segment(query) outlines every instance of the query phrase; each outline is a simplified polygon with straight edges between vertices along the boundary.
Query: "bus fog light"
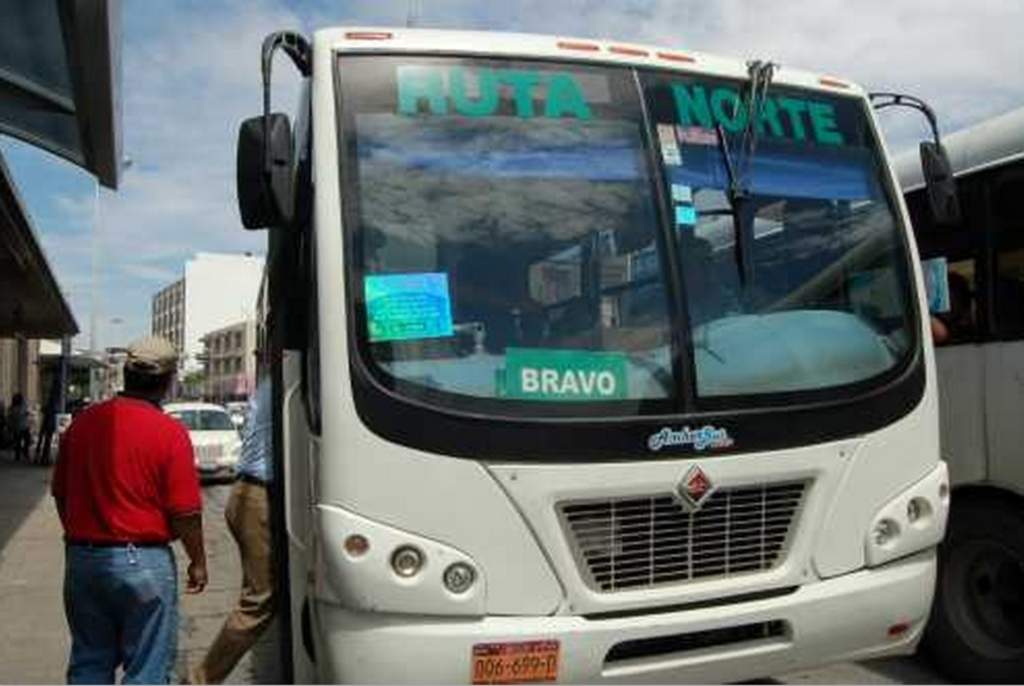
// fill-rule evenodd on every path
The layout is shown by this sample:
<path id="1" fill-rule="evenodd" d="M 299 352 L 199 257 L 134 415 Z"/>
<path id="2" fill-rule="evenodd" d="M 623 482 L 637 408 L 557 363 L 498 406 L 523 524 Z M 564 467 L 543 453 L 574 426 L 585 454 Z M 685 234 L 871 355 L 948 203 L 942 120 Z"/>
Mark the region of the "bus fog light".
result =
<path id="1" fill-rule="evenodd" d="M 444 573 L 443 578 L 444 583 L 447 589 L 453 593 L 460 594 L 468 591 L 475 581 L 476 574 L 472 566 L 462 562 L 457 562 L 448 566 Z"/>
<path id="2" fill-rule="evenodd" d="M 897 523 L 890 519 L 883 519 L 876 524 L 872 533 L 872 538 L 877 546 L 883 547 L 893 542 L 899 534 L 899 527 Z"/>
<path id="3" fill-rule="evenodd" d="M 412 546 L 401 546 L 395 550 L 391 557 L 391 565 L 395 573 L 399 576 L 404 578 L 408 578 L 417 574 L 423 566 L 424 560 L 423 554 L 416 548 Z"/>
<path id="4" fill-rule="evenodd" d="M 931 507 L 926 499 L 919 497 L 915 497 L 910 500 L 907 505 L 907 517 L 909 522 L 913 524 L 927 520 L 931 512 Z"/>
<path id="5" fill-rule="evenodd" d="M 353 534 L 346 537 L 343 546 L 346 553 L 353 557 L 360 557 L 368 551 L 370 546 L 368 539 L 360 534 Z"/>

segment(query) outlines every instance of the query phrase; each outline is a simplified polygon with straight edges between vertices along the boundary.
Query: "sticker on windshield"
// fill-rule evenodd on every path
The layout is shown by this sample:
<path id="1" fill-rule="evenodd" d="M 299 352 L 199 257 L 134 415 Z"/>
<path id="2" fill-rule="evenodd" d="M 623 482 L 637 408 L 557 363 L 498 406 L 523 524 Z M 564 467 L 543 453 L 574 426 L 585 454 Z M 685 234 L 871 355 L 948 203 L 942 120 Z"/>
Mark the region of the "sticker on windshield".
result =
<path id="1" fill-rule="evenodd" d="M 682 164 L 681 154 L 676 139 L 674 126 L 667 124 L 658 124 L 657 131 L 663 162 L 667 165 L 678 166 Z"/>
<path id="2" fill-rule="evenodd" d="M 697 126 L 677 126 L 678 138 L 681 143 L 693 145 L 716 146 L 718 142 L 717 132 L 714 129 Z"/>
<path id="3" fill-rule="evenodd" d="M 692 191 L 691 187 L 686 185 L 673 183 L 671 187 L 671 193 L 673 202 L 678 203 L 693 203 Z"/>
<path id="4" fill-rule="evenodd" d="M 951 308 L 950 304 L 947 261 L 945 257 L 938 257 L 922 261 L 929 311 L 933 313 L 947 313 Z"/>
<path id="5" fill-rule="evenodd" d="M 675 221 L 677 226 L 694 226 L 697 222 L 697 213 L 695 207 L 692 205 L 680 204 L 675 206 Z"/>
<path id="6" fill-rule="evenodd" d="M 369 275 L 364 278 L 364 286 L 369 336 L 371 342 L 447 337 L 453 335 L 453 325 L 447 273 L 412 273 L 407 274 Z"/>
<path id="7" fill-rule="evenodd" d="M 628 394 L 626 356 L 620 353 L 577 350 L 527 348 L 507 348 L 504 384 L 504 395 L 511 398 L 548 401 L 612 400 L 626 398 Z"/>

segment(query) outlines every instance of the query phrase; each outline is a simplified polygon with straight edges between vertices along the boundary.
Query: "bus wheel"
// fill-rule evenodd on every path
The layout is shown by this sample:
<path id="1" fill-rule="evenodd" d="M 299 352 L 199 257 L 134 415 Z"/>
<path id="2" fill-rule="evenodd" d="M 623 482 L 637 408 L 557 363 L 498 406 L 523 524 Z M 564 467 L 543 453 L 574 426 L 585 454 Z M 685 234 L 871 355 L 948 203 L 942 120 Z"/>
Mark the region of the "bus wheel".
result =
<path id="1" fill-rule="evenodd" d="M 954 498 L 946 539 L 939 552 L 939 575 L 931 617 L 925 633 L 923 647 L 938 667 L 957 682 L 991 683 L 1019 683 L 1024 677 L 1024 512 L 1006 503 L 969 500 L 957 505 Z"/>

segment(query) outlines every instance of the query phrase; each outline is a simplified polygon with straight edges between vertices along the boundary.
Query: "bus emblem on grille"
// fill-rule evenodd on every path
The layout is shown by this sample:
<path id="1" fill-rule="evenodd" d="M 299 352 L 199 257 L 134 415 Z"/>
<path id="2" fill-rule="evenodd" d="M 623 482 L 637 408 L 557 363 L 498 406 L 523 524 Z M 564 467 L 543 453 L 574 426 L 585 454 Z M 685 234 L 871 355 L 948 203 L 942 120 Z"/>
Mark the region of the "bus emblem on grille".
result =
<path id="1" fill-rule="evenodd" d="M 686 505 L 692 510 L 698 509 L 707 499 L 715 488 L 710 479 L 700 467 L 695 465 L 685 474 L 677 489 L 678 493 Z"/>

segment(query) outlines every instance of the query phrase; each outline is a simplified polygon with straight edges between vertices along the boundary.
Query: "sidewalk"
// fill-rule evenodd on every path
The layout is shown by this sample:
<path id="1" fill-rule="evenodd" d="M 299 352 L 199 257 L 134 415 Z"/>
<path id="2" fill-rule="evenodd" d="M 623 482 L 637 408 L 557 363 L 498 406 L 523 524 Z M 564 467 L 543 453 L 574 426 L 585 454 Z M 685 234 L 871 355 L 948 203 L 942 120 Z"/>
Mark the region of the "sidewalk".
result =
<path id="1" fill-rule="evenodd" d="M 0 618 L 0 684 L 64 683 L 69 641 L 63 610 L 62 589 L 64 563 L 62 531 L 54 503 L 49 496 L 50 468 L 14 463 L 7 452 L 0 452 Z M 178 663 L 179 679 L 186 665 L 200 659 L 236 600 L 240 587 L 240 569 L 236 547 L 228 532 L 222 515 L 231 486 L 204 487 L 204 528 L 206 536 L 210 584 L 204 594 L 182 597 Z M 276 683 L 277 648 L 273 626 L 253 652 L 245 657 L 228 679 L 228 683 Z M 181 583 L 184 588 L 185 557 L 176 543 Z"/>

